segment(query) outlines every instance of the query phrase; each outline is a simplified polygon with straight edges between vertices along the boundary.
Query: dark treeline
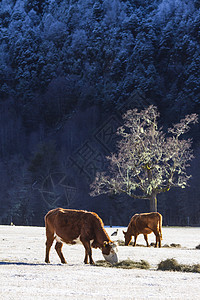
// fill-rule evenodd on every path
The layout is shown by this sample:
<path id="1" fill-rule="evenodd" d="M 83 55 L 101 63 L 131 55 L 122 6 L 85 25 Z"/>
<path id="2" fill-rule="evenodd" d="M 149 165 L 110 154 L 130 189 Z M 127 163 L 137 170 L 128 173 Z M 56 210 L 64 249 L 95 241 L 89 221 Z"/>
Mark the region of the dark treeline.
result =
<path id="1" fill-rule="evenodd" d="M 43 216 L 47 209 L 59 204 L 63 206 L 98 210 L 107 221 L 111 213 L 116 220 L 118 210 L 123 201 L 118 199 L 118 204 L 113 206 L 116 211 L 104 215 L 104 202 L 101 198 L 102 208 L 88 194 L 88 180 L 86 188 L 77 186 L 78 176 L 75 169 L 71 170 L 71 165 L 68 158 L 78 153 L 78 149 L 87 141 L 91 141 L 91 134 L 113 111 L 119 115 L 122 106 L 128 101 L 131 107 L 135 107 L 135 90 L 140 96 L 139 105 L 155 104 L 161 113 L 161 122 L 164 128 L 177 121 L 186 114 L 200 111 L 200 0 L 30 0 L 2 0 L 0 4 L 0 25 L 1 29 L 0 50 L 1 55 L 0 76 L 0 185 L 2 208 L 0 215 L 1 223 L 8 224 L 13 221 L 18 224 L 30 224 L 39 225 L 43 224 Z M 176 204 L 173 200 L 175 193 L 168 197 L 164 195 L 161 209 L 170 224 L 179 215 L 178 224 L 185 224 L 190 219 L 192 223 L 200 223 L 200 208 L 198 204 L 198 181 L 200 175 L 194 165 L 191 170 L 193 177 L 193 201 L 188 203 L 188 196 L 191 192 L 176 191 Z M 191 133 L 194 138 L 194 144 L 196 156 L 195 166 L 199 161 L 199 129 L 197 125 Z M 63 181 L 67 180 L 64 192 L 54 188 Z M 78 195 L 86 193 L 89 200 L 85 205 Z M 119 221 L 126 224 L 128 218 L 125 216 Z M 66 186 L 71 188 L 70 192 L 66 194 Z M 103 155 L 109 152 L 99 151 Z M 89 112 L 90 107 L 96 108 Z M 61 178 L 51 178 L 56 175 Z M 77 195 L 72 197 L 73 191 Z"/>

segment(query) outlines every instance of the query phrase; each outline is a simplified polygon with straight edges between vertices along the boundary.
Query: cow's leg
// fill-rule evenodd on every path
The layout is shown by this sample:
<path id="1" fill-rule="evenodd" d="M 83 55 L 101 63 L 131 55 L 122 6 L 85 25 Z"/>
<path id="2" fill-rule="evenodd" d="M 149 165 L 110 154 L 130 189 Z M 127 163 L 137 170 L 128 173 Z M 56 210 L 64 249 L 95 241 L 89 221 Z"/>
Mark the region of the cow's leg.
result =
<path id="1" fill-rule="evenodd" d="M 58 255 L 60 257 L 61 263 L 65 264 L 66 262 L 66 261 L 63 255 L 62 250 L 63 243 L 61 242 L 56 242 L 55 248 Z"/>
<path id="2" fill-rule="evenodd" d="M 159 233 L 159 248 L 161 248 L 161 235 Z"/>
<path id="3" fill-rule="evenodd" d="M 136 246 L 136 242 L 138 234 L 135 234 L 134 237 L 134 242 L 133 246 Z"/>
<path id="4" fill-rule="evenodd" d="M 156 240 L 157 246 L 159 246 L 160 249 L 161 245 L 161 237 L 159 231 L 156 236 Z"/>
<path id="5" fill-rule="evenodd" d="M 155 247 L 159 247 L 157 246 L 161 247 L 161 240 L 159 232 L 154 232 L 154 233 L 156 237 L 156 242 Z"/>
<path id="6" fill-rule="evenodd" d="M 90 264 L 94 264 L 94 262 L 92 258 L 92 252 L 90 244 L 90 241 L 81 237 L 80 238 L 80 239 L 82 243 L 85 248 L 85 256 L 84 263 L 87 264 L 88 262 L 88 255 L 89 257 Z"/>
<path id="7" fill-rule="evenodd" d="M 49 259 L 49 255 L 50 249 L 53 243 L 54 239 L 54 234 L 49 234 L 47 235 L 46 246 L 46 254 L 45 261 L 46 263 L 50 263 Z"/>
<path id="8" fill-rule="evenodd" d="M 84 263 L 87 264 L 88 264 L 88 254 L 86 248 L 85 250 L 85 254 Z"/>
<path id="9" fill-rule="evenodd" d="M 161 247 L 161 239 L 159 234 L 158 241 L 158 245 L 160 249 Z"/>
<path id="10" fill-rule="evenodd" d="M 149 246 L 148 239 L 148 235 L 146 234 L 144 234 L 144 238 L 146 242 L 147 246 L 148 248 Z"/>

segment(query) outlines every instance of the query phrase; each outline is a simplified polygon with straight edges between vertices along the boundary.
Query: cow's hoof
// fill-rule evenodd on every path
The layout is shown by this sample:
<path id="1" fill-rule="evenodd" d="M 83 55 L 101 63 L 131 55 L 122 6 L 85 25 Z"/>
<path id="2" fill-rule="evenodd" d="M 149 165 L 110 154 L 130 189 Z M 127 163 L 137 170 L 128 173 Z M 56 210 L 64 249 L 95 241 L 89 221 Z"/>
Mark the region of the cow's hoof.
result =
<path id="1" fill-rule="evenodd" d="M 62 264 L 67 264 L 67 262 L 65 261 L 61 261 Z"/>

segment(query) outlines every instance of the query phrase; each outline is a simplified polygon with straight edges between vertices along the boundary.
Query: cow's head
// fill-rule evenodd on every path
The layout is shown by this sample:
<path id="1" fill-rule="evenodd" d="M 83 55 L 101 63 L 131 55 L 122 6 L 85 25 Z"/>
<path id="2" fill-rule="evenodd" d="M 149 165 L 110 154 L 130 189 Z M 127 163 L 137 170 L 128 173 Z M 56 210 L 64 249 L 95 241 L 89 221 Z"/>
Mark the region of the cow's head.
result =
<path id="1" fill-rule="evenodd" d="M 118 262 L 118 258 L 116 253 L 117 251 L 117 246 L 116 244 L 112 242 L 104 241 L 102 249 L 102 253 L 105 259 L 106 260 L 111 263 L 113 264 Z"/>
<path id="2" fill-rule="evenodd" d="M 125 239 L 125 246 L 128 246 L 131 240 L 132 236 L 127 230 L 127 232 L 123 231 L 123 232 Z"/>

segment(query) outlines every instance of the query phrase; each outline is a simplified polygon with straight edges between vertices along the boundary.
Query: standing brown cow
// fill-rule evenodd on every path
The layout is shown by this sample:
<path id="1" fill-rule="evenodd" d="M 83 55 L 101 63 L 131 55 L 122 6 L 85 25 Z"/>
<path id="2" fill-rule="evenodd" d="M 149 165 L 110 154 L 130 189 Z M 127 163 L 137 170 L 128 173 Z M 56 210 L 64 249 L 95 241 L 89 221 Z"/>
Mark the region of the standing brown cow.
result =
<path id="1" fill-rule="evenodd" d="M 160 213 L 156 212 L 150 212 L 152 213 L 147 213 L 135 214 L 131 219 L 126 232 L 123 231 L 125 238 L 125 245 L 129 245 L 129 244 L 131 240 L 132 236 L 134 236 L 134 247 L 136 244 L 137 237 L 139 234 L 143 234 L 148 248 L 149 244 L 147 235 L 153 232 L 155 232 L 154 233 L 156 237 L 156 242 L 155 246 L 156 248 L 159 244 L 159 247 L 161 247 L 162 231 L 162 216 Z"/>
<path id="2" fill-rule="evenodd" d="M 88 263 L 88 257 L 89 255 L 90 264 L 94 264 L 92 257 L 92 253 L 91 246 L 94 248 L 100 248 L 105 259 L 113 263 L 117 262 L 117 256 L 114 249 L 116 246 L 110 239 L 104 228 L 103 222 L 100 218 L 96 213 L 79 210 L 65 209 L 61 208 L 57 208 L 48 212 L 45 217 L 46 235 L 47 238 L 46 243 L 46 253 L 45 262 L 49 264 L 49 255 L 50 249 L 53 243 L 54 239 L 56 239 L 56 243 L 55 248 L 59 257 L 60 257 L 62 263 L 67 263 L 63 255 L 62 250 L 63 242 L 68 243 L 72 243 L 75 239 L 79 238 L 85 248 L 85 256 L 84 263 Z M 90 246 L 90 241 L 93 243 Z"/>

